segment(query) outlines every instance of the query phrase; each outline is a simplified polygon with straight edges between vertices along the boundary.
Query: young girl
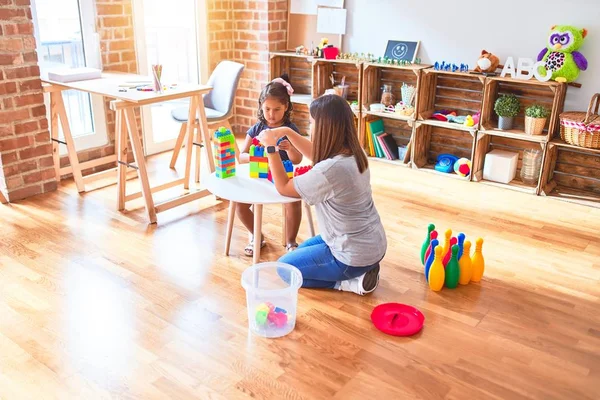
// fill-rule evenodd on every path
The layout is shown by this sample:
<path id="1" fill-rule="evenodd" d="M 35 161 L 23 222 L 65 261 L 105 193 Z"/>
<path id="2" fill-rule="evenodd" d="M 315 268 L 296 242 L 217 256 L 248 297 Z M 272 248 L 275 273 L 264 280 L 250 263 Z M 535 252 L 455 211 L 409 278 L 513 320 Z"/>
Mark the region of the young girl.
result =
<path id="1" fill-rule="evenodd" d="M 290 97 L 293 92 L 291 85 L 285 79 L 285 75 L 281 78 L 277 78 L 265 86 L 260 95 L 258 113 L 258 122 L 248 130 L 245 142 L 240 155 L 240 163 L 249 163 L 249 152 L 253 137 L 257 137 L 263 129 L 285 127 L 292 132 L 299 133 L 297 126 L 291 122 L 292 103 Z M 286 247 L 287 251 L 295 250 L 298 246 L 296 240 L 302 216 L 301 202 L 286 203 Z M 254 227 L 254 217 L 249 204 L 238 203 L 236 212 L 240 219 L 251 235 L 250 243 L 246 247 L 244 251 L 247 256 L 253 256 L 253 244 L 255 239 L 252 235 Z M 280 160 L 290 160 L 294 164 L 299 164 L 302 160 L 302 155 L 285 137 L 281 137 L 278 143 Z M 265 246 L 265 241 L 261 239 L 261 247 Z"/>
<path id="2" fill-rule="evenodd" d="M 358 141 L 351 108 L 342 97 L 335 95 L 324 95 L 313 101 L 310 107 L 312 142 L 286 127 L 265 130 L 258 138 L 267 146 L 269 164 L 276 188 L 282 195 L 301 198 L 310 205 L 314 205 L 321 234 L 302 243 L 297 250 L 282 257 L 279 261 L 296 266 L 303 274 L 303 287 L 328 288 L 349 291 L 362 295 L 372 292 L 378 286 L 380 263 L 387 249 L 387 242 L 385 232 L 372 198 L 368 160 Z M 279 153 L 274 148 L 279 138 L 285 135 L 296 148 L 313 162 L 312 170 L 289 181 L 281 164 Z"/>

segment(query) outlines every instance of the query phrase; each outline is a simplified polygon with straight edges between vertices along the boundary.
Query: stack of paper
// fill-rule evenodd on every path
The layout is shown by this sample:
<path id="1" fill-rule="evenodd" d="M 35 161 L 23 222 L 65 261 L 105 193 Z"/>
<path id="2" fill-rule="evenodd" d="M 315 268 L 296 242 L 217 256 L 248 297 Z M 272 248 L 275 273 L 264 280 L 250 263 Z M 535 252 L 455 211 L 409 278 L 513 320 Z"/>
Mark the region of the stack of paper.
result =
<path id="1" fill-rule="evenodd" d="M 101 78 L 101 70 L 92 68 L 82 67 L 84 68 L 72 68 L 56 69 L 48 72 L 48 79 L 57 82 L 65 83 L 79 81 L 95 79 Z"/>

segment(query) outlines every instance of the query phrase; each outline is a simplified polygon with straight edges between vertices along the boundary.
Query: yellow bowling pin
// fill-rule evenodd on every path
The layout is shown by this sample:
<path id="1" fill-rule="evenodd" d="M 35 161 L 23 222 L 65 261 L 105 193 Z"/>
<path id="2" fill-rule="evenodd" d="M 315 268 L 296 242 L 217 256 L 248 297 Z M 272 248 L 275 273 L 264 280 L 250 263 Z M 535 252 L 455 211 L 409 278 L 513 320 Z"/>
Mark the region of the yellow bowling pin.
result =
<path id="1" fill-rule="evenodd" d="M 476 248 L 474 253 L 471 259 L 472 265 L 472 274 L 471 281 L 475 282 L 479 282 L 483 276 L 485 267 L 484 258 L 482 253 L 483 239 L 479 237 L 476 241 Z"/>
<path id="2" fill-rule="evenodd" d="M 442 250 L 441 246 L 437 246 L 434 251 L 435 251 L 435 255 L 434 260 L 430 268 L 429 273 L 429 277 L 428 281 L 430 288 L 434 291 L 440 291 L 444 285 L 445 277 L 445 272 L 444 267 L 442 261 Z"/>
<path id="3" fill-rule="evenodd" d="M 460 272 L 459 283 L 462 285 L 466 285 L 470 282 L 472 275 L 472 265 L 470 252 L 471 242 L 466 240 L 463 245 L 463 252 L 462 256 L 459 261 L 459 266 Z"/>
<path id="4" fill-rule="evenodd" d="M 450 249 L 450 242 L 452 234 L 452 230 L 450 229 L 449 229 L 445 231 L 445 241 L 444 243 L 442 255 L 442 259 L 447 254 Z"/>

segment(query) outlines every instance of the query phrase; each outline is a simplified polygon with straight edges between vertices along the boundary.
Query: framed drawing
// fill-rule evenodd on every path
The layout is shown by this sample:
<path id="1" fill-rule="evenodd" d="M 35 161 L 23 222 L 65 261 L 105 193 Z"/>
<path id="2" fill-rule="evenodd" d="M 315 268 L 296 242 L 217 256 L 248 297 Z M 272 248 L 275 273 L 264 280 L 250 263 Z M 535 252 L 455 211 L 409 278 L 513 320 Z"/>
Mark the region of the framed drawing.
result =
<path id="1" fill-rule="evenodd" d="M 420 41 L 405 41 L 389 40 L 387 46 L 385 53 L 385 57 L 396 60 L 402 60 L 409 61 L 414 63 L 417 56 Z"/>

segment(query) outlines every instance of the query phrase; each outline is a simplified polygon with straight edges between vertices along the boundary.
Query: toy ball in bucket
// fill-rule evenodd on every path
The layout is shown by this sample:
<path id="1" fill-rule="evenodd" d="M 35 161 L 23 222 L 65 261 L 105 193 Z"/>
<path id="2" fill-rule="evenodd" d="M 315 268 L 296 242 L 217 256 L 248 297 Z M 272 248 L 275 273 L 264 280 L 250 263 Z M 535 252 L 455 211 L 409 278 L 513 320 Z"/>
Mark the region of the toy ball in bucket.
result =
<path id="1" fill-rule="evenodd" d="M 249 328 L 256 334 L 264 337 L 273 338 L 284 336 L 291 332 L 295 327 L 298 291 L 302 284 L 302 276 L 299 270 L 291 265 L 278 262 L 267 262 L 254 265 L 244 271 L 241 281 L 242 285 L 246 291 Z"/>

